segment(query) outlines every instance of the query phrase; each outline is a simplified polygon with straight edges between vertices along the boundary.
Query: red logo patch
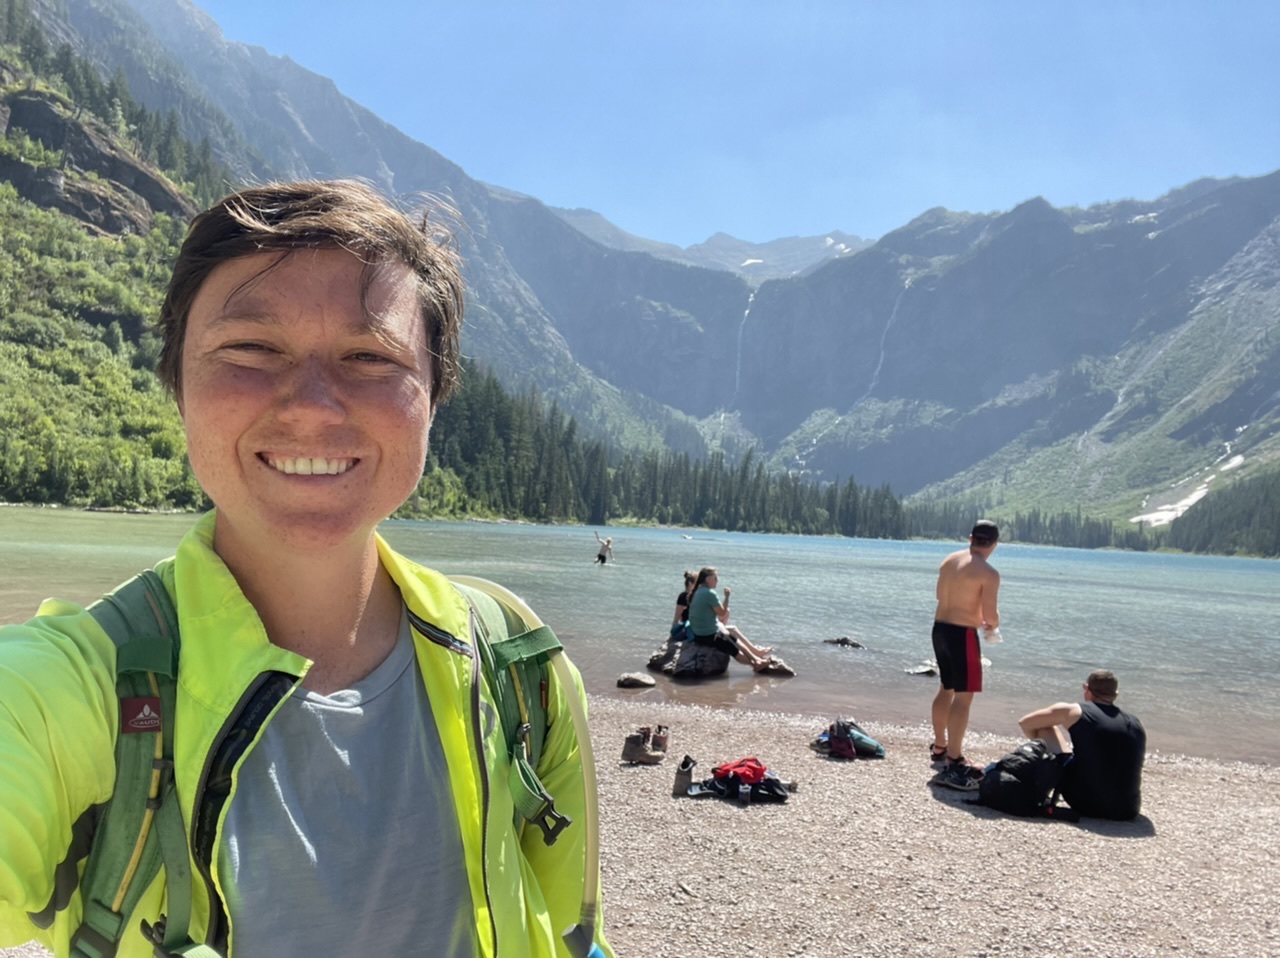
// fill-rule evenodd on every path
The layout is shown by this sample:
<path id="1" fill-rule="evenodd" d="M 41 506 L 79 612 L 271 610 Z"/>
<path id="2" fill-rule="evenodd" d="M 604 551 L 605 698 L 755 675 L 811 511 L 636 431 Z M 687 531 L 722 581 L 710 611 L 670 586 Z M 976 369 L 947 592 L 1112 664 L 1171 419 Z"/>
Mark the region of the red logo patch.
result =
<path id="1" fill-rule="evenodd" d="M 151 697 L 121 699 L 122 715 L 121 734 L 157 732 L 162 724 L 160 699 Z"/>

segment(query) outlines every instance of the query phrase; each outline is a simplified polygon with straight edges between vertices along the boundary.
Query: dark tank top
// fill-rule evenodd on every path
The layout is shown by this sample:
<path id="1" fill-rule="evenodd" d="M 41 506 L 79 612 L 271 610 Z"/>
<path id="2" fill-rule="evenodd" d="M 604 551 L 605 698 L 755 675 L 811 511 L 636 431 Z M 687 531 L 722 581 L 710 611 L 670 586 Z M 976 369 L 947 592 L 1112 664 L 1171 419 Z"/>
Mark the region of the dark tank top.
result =
<path id="1" fill-rule="evenodd" d="M 1146 737 L 1141 721 L 1112 705 L 1084 701 L 1081 717 L 1069 730 L 1073 746 L 1074 758 L 1067 767 L 1062 790 L 1063 796 L 1073 809 L 1087 816 L 1126 820 L 1136 817 L 1140 809 L 1141 772 L 1145 753 Z"/>
<path id="2" fill-rule="evenodd" d="M 687 619 L 687 610 L 689 603 L 688 592 L 681 592 L 676 599 L 676 604 L 677 608 L 682 608 L 686 610 L 685 618 Z"/>

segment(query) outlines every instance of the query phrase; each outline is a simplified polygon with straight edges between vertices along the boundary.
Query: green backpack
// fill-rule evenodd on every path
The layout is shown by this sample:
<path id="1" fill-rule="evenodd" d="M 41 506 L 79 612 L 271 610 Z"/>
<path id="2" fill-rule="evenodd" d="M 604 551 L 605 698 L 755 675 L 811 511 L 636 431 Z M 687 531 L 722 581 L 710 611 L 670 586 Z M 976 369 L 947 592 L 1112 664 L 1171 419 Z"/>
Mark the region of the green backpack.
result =
<path id="1" fill-rule="evenodd" d="M 218 952 L 206 945 L 192 943 L 188 935 L 191 911 L 191 873 L 188 843 L 174 787 L 172 717 L 175 708 L 180 639 L 176 612 L 161 578 L 149 569 L 123 584 L 87 609 L 117 647 L 117 693 L 121 707 L 121 726 L 116 745 L 117 784 L 111 799 L 86 811 L 75 823 L 69 853 L 56 869 L 54 893 L 45 909 L 29 916 L 39 928 L 48 928 L 81 888 L 83 921 L 71 940 L 73 958 L 113 958 L 125 931 L 124 922 L 164 864 L 166 871 L 166 914 L 154 927 L 143 921 L 143 930 L 159 956 L 215 957 Z M 559 812 L 535 773 L 547 732 L 547 655 L 563 646 L 546 625 L 530 630 L 514 610 L 473 586 L 453 583 L 471 607 L 475 642 L 484 676 L 493 690 L 512 765 L 508 783 L 515 804 L 517 828 L 530 821 L 542 830 L 544 843 L 551 845 L 571 820 Z M 87 857 L 82 878 L 78 866 Z"/>

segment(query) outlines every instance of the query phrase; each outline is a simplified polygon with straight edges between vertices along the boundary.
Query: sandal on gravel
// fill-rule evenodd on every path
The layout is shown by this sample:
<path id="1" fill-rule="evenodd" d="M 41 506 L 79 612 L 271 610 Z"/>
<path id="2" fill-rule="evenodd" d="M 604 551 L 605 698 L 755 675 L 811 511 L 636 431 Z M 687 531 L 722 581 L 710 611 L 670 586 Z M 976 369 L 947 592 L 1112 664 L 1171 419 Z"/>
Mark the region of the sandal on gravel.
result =
<path id="1" fill-rule="evenodd" d="M 942 763 L 946 761 L 946 746 L 940 747 L 931 743 L 929 747 L 930 755 L 930 760 L 932 764 Z"/>

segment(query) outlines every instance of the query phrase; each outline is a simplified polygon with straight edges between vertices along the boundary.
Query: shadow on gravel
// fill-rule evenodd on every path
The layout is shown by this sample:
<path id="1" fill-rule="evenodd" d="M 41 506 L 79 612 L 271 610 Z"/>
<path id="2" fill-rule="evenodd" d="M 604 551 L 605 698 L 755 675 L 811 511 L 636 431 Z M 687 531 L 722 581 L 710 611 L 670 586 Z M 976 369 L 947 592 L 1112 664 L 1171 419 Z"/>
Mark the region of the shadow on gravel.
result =
<path id="1" fill-rule="evenodd" d="M 1003 813 L 976 803 L 976 792 L 965 792 L 931 785 L 928 789 L 935 800 L 969 813 L 977 818 L 992 820 L 1002 818 L 1019 820 L 1035 826 L 1071 827 L 1114 838 L 1150 838 L 1156 836 L 1156 828 L 1150 819 L 1141 814 L 1131 821 L 1117 821 L 1084 817 L 1075 822 L 1045 818 L 1021 818 Z"/>

